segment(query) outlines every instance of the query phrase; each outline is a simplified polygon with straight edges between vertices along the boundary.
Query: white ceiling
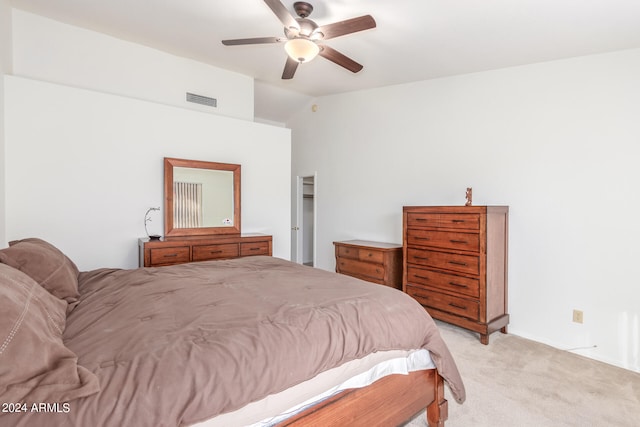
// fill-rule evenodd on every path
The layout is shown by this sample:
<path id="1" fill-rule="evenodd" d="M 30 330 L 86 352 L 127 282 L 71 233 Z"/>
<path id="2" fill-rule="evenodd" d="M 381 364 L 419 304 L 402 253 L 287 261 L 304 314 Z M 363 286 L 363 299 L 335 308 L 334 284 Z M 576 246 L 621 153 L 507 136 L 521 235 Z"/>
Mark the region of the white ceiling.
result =
<path id="1" fill-rule="evenodd" d="M 283 35 L 283 25 L 262 0 L 13 0 L 12 6 L 74 25 L 87 28 L 254 77 L 256 82 L 255 116 L 284 123 L 293 110 L 312 97 L 584 55 L 640 47 L 640 0 L 396 0 L 392 1 L 350 0 L 309 0 L 315 8 L 310 18 L 320 25 L 369 14 L 376 18 L 377 28 L 329 40 L 327 44 L 364 65 L 364 70 L 354 74 L 320 57 L 299 67 L 293 80 L 281 80 L 286 54 L 281 44 L 223 47 L 221 40 L 228 39 Z M 291 0 L 284 0 L 283 4 L 294 14 Z"/>

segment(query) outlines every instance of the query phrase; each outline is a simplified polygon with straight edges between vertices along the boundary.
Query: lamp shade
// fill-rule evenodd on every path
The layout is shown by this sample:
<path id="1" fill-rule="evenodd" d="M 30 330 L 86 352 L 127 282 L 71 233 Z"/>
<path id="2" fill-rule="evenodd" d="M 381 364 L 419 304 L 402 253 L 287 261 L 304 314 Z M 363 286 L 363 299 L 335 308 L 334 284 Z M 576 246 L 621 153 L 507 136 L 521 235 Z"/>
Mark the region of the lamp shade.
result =
<path id="1" fill-rule="evenodd" d="M 320 50 L 319 46 L 312 41 L 305 38 L 295 38 L 286 42 L 285 46 L 285 50 L 290 57 L 295 60 L 301 63 L 310 61 L 317 56 Z"/>

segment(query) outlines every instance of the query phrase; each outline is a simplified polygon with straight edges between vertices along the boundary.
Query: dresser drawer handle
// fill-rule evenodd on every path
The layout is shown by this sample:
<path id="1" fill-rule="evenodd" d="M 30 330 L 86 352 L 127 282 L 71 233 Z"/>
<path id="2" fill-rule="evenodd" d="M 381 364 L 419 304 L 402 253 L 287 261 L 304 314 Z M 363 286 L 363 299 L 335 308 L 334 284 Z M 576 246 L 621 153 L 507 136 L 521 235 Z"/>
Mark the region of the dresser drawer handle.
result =
<path id="1" fill-rule="evenodd" d="M 416 236 L 415 239 L 418 240 L 423 240 L 428 241 L 431 239 L 428 237 L 422 237 Z"/>
<path id="2" fill-rule="evenodd" d="M 428 221 L 428 219 L 419 217 L 414 220 L 424 222 Z"/>
<path id="3" fill-rule="evenodd" d="M 174 254 L 164 254 L 163 257 L 166 258 L 171 258 L 176 257 L 179 255 L 176 253 L 172 253 Z"/>
<path id="4" fill-rule="evenodd" d="M 455 261 L 449 261 L 448 263 L 450 264 L 462 266 L 468 266 L 468 264 L 463 262 Z"/>
<path id="5" fill-rule="evenodd" d="M 464 244 L 468 244 L 468 241 L 459 240 L 455 240 L 451 239 L 450 242 L 453 243 Z"/>
<path id="6" fill-rule="evenodd" d="M 430 279 L 429 277 L 418 275 L 416 273 L 415 277 L 421 279 L 426 280 L 424 281 L 429 281 Z"/>
<path id="7" fill-rule="evenodd" d="M 454 282 L 449 282 L 449 285 L 456 287 L 463 288 L 468 288 L 468 286 L 463 284 L 459 284 Z"/>
<path id="8" fill-rule="evenodd" d="M 466 220 L 460 219 L 453 219 L 452 222 L 455 223 L 462 223 L 466 222 Z"/>
<path id="9" fill-rule="evenodd" d="M 468 308 L 465 306 L 463 306 L 452 303 L 449 303 L 448 305 L 455 308 L 463 310 L 465 310 Z"/>
<path id="10" fill-rule="evenodd" d="M 429 258 L 428 257 L 418 256 L 414 256 L 415 259 L 422 260 L 429 260 Z"/>
<path id="11" fill-rule="evenodd" d="M 216 251 L 211 251 L 208 253 L 212 254 L 216 254 L 223 253 L 223 250 L 214 250 Z"/>

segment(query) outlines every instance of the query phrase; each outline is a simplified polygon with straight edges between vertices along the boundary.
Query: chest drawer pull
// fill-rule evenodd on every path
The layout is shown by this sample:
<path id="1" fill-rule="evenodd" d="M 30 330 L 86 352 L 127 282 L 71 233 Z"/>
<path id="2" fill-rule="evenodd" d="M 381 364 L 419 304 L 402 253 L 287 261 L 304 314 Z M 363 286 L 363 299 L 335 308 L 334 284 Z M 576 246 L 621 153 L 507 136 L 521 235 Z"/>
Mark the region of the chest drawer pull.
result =
<path id="1" fill-rule="evenodd" d="M 450 242 L 453 243 L 463 244 L 467 244 L 469 243 L 468 241 L 460 240 L 455 240 L 451 239 Z"/>
<path id="2" fill-rule="evenodd" d="M 258 247 L 257 247 L 253 247 L 249 249 L 252 251 L 258 251 L 262 249 Z"/>
<path id="3" fill-rule="evenodd" d="M 468 289 L 469 287 L 467 285 L 461 284 L 454 282 L 449 282 L 448 281 L 449 285 L 460 288 Z"/>
<path id="4" fill-rule="evenodd" d="M 418 240 L 422 240 L 427 241 L 432 240 L 428 237 L 426 237 L 416 236 L 415 239 Z"/>
<path id="5" fill-rule="evenodd" d="M 170 254 L 164 254 L 163 256 L 164 258 L 168 258 L 177 257 L 178 255 L 177 253 L 174 253 Z"/>
<path id="6" fill-rule="evenodd" d="M 449 303 L 448 305 L 455 308 L 463 310 L 467 310 L 467 307 L 465 306 L 460 305 L 453 303 Z"/>
<path id="7" fill-rule="evenodd" d="M 449 280 L 448 284 L 454 287 L 464 289 L 469 289 L 469 286 L 462 284 L 450 281 Z M 415 278 L 423 280 L 425 282 L 431 282 L 431 278 L 423 275 L 415 274 L 414 276 Z"/>
<path id="8" fill-rule="evenodd" d="M 452 222 L 455 223 L 463 223 L 466 221 L 463 219 L 453 219 Z"/>
<path id="9" fill-rule="evenodd" d="M 457 261 L 449 261 L 448 263 L 450 264 L 462 266 L 468 266 L 468 264 L 463 262 Z"/>

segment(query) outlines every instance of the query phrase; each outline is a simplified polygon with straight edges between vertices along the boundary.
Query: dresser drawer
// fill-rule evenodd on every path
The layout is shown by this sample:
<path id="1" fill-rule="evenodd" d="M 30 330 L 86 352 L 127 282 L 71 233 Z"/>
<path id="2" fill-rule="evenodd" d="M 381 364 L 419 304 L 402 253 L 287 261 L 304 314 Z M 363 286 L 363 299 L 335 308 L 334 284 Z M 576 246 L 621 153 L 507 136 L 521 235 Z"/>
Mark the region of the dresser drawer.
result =
<path id="1" fill-rule="evenodd" d="M 256 242 L 240 243 L 240 256 L 265 255 L 269 255 L 269 242 L 263 241 L 265 242 Z"/>
<path id="2" fill-rule="evenodd" d="M 338 246 L 337 249 L 338 256 L 341 257 L 348 258 L 377 263 L 384 263 L 384 254 L 380 251 L 371 250 L 364 248 L 356 248 L 345 246 Z"/>
<path id="3" fill-rule="evenodd" d="M 177 247 L 161 248 L 150 249 L 150 258 L 151 266 L 163 265 L 180 263 L 189 262 L 189 246 L 181 246 Z"/>
<path id="4" fill-rule="evenodd" d="M 203 245 L 193 246 L 193 261 L 201 261 L 225 258 L 231 258 L 236 257 L 239 255 L 237 243 L 231 243 L 229 244 L 225 244 Z"/>
<path id="5" fill-rule="evenodd" d="M 456 232 L 440 231 L 421 229 L 408 229 L 406 238 L 408 245 L 427 246 L 437 247 L 446 249 L 450 249 L 480 252 L 480 239 L 478 233 L 470 233 Z"/>
<path id="6" fill-rule="evenodd" d="M 479 301 L 449 295 L 430 290 L 419 286 L 407 285 L 407 293 L 423 305 L 427 307 L 431 307 L 443 311 L 475 320 L 479 320 Z"/>
<path id="7" fill-rule="evenodd" d="M 412 266 L 408 266 L 407 271 L 407 283 L 413 285 L 422 285 L 431 288 L 436 288 L 462 295 L 465 295 L 477 298 L 479 297 L 479 280 L 425 269 Z"/>
<path id="8" fill-rule="evenodd" d="M 476 275 L 480 274 L 480 263 L 479 256 L 454 254 L 422 249 L 408 248 L 407 253 L 407 262 L 411 264 L 416 264 L 464 273 Z"/>
<path id="9" fill-rule="evenodd" d="M 407 227 L 423 227 L 446 228 L 472 230 L 476 231 L 480 229 L 480 214 L 474 214 L 440 213 L 431 213 L 409 212 L 407 215 Z"/>
<path id="10" fill-rule="evenodd" d="M 383 280 L 385 273 L 384 267 L 380 264 L 370 263 L 358 260 L 347 258 L 337 258 L 337 272 L 362 277 L 367 277 L 378 280 Z"/>

